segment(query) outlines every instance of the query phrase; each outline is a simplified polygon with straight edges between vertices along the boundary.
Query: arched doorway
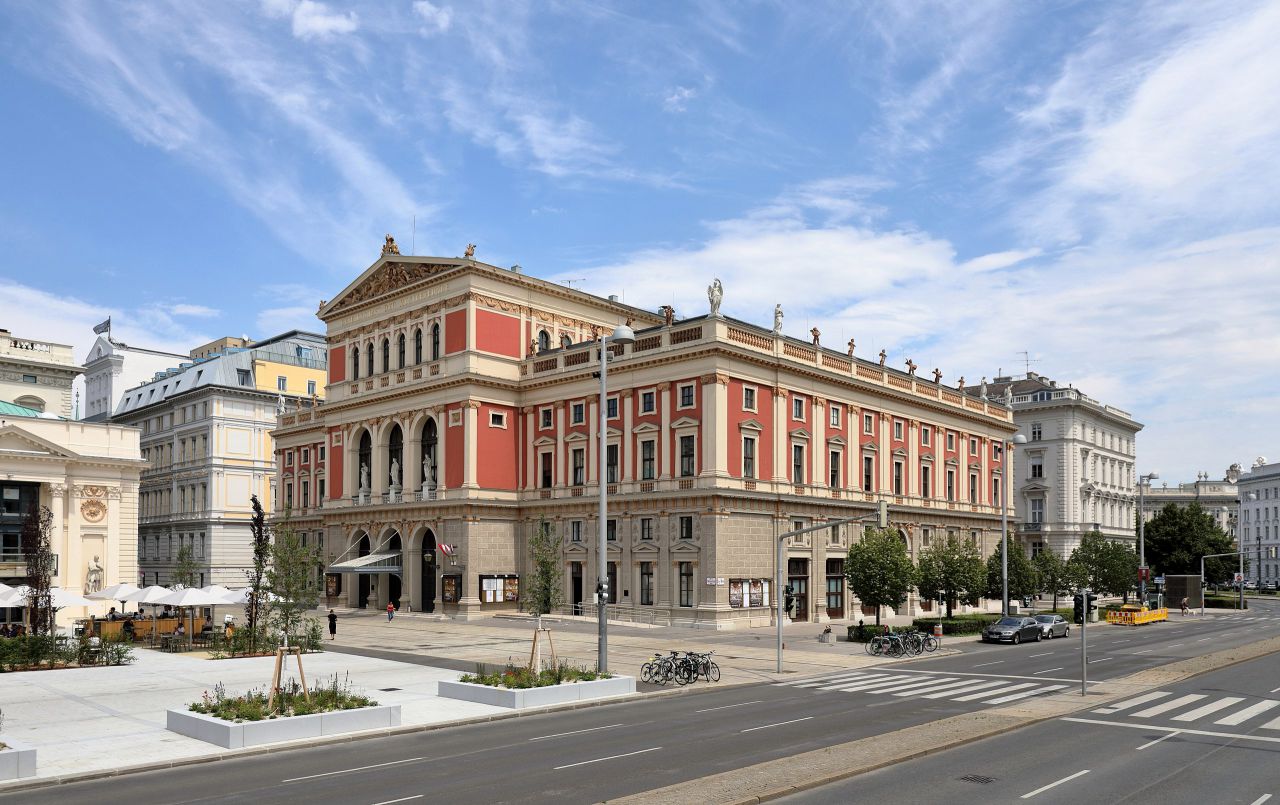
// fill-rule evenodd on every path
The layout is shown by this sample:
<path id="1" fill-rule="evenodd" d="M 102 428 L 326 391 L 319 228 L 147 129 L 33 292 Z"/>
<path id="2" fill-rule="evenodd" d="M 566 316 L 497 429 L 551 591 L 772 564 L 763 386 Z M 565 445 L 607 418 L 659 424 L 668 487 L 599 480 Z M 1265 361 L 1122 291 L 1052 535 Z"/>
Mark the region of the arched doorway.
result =
<path id="1" fill-rule="evenodd" d="M 370 589 L 370 584 L 369 575 L 362 573 L 358 574 L 358 599 L 357 606 L 360 608 L 366 608 Z M 358 543 L 357 555 L 361 557 L 368 555 L 371 550 L 370 540 L 367 533 L 362 533 Z"/>
<path id="2" fill-rule="evenodd" d="M 428 417 L 423 427 L 421 438 L 421 451 L 423 458 L 423 481 L 426 491 L 430 492 L 435 490 L 438 484 L 437 465 L 438 435 L 436 423 L 433 417 Z"/>
<path id="3" fill-rule="evenodd" d="M 397 423 L 391 429 L 388 440 L 388 464 L 391 484 L 396 487 L 401 487 L 403 478 L 403 432 Z"/>
<path id="4" fill-rule="evenodd" d="M 435 607 L 437 566 L 436 549 L 436 538 L 432 529 L 427 529 L 423 537 L 420 597 L 420 606 L 423 611 L 429 613 L 434 612 Z"/>
<path id="5" fill-rule="evenodd" d="M 401 573 L 387 573 L 388 583 L 387 593 L 388 601 L 392 603 L 399 609 L 401 605 L 402 576 L 403 568 Z M 402 543 L 400 534 L 397 532 L 392 534 L 384 551 L 402 553 Z"/>

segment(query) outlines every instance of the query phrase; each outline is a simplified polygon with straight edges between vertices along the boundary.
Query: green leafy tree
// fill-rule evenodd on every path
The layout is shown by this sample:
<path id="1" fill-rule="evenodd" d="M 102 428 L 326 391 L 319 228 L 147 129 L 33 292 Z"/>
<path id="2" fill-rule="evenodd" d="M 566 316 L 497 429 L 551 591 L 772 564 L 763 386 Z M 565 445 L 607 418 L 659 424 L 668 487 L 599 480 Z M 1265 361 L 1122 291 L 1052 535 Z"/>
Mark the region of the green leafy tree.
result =
<path id="1" fill-rule="evenodd" d="M 560 543 L 550 524 L 541 518 L 529 537 L 529 549 L 532 571 L 525 583 L 523 607 L 525 612 L 538 616 L 550 613 L 563 604 L 563 574 L 561 566 Z"/>
<path id="2" fill-rule="evenodd" d="M 1052 549 L 1046 547 L 1031 560 L 1036 569 L 1039 579 L 1041 590 L 1050 591 L 1053 601 L 1053 609 L 1057 610 L 1059 597 L 1069 591 L 1071 578 L 1066 561 Z"/>
<path id="3" fill-rule="evenodd" d="M 189 544 L 182 544 L 179 549 L 175 569 L 172 575 L 172 583 L 187 588 L 192 588 L 197 586 L 199 564 L 195 560 L 193 550 Z"/>
<path id="4" fill-rule="evenodd" d="M 266 589 L 276 598 L 272 606 L 271 621 L 273 627 L 295 639 L 301 639 L 306 613 L 317 606 L 320 592 L 315 572 L 318 556 L 317 548 L 303 544 L 299 536 L 286 521 L 276 528 L 270 547 L 271 561 L 265 572 Z"/>
<path id="5" fill-rule="evenodd" d="M 1145 556 L 1155 575 L 1182 574 L 1198 574 L 1200 570 L 1200 559 L 1206 555 L 1231 552 L 1237 550 L 1234 539 L 1219 527 L 1213 516 L 1196 502 L 1184 507 L 1168 503 L 1145 526 Z M 1234 557 L 1205 559 L 1206 583 L 1218 583 L 1231 581 L 1239 561 Z"/>
<path id="6" fill-rule="evenodd" d="M 1011 599 L 1019 599 L 1036 594 L 1040 589 L 1040 581 L 1037 569 L 1027 557 L 1021 544 L 1016 541 L 1011 541 L 1008 565 L 1008 592 Z M 999 544 L 986 562 L 986 598 L 1000 601 L 1003 593 L 1002 549 Z"/>
<path id="7" fill-rule="evenodd" d="M 249 631 L 249 651 L 256 654 L 258 648 L 257 643 L 261 625 L 266 619 L 269 603 L 265 594 L 267 582 L 267 572 L 271 557 L 271 541 L 265 519 L 265 513 L 256 495 L 251 495 L 253 515 L 250 524 L 253 549 L 252 566 L 245 571 L 249 589 L 247 602 L 245 608 L 246 620 Z"/>
<path id="8" fill-rule="evenodd" d="M 861 539 L 850 547 L 845 567 L 850 590 L 864 605 L 876 608 L 876 625 L 880 625 L 880 609 L 885 606 L 898 607 L 918 581 L 916 570 L 907 552 L 906 546 L 896 530 L 867 528 Z"/>
<path id="9" fill-rule="evenodd" d="M 987 574 L 977 544 L 950 534 L 944 540 L 921 552 L 918 568 L 919 577 L 918 588 L 921 596 L 928 599 L 945 601 L 947 617 L 951 617 L 956 602 L 976 605 L 986 588 Z"/>
<path id="10" fill-rule="evenodd" d="M 1099 594 L 1127 596 L 1137 579 L 1138 555 L 1130 545 L 1110 541 L 1098 532 L 1088 532 L 1082 538 L 1081 544 L 1073 551 L 1068 563 L 1071 582 L 1077 588 L 1086 586 Z"/>
<path id="11" fill-rule="evenodd" d="M 24 519 L 20 539 L 23 557 L 27 575 L 26 583 L 29 589 L 27 597 L 30 627 L 35 635 L 51 633 L 54 623 L 54 611 L 52 605 L 51 587 L 58 556 L 53 552 L 51 539 L 53 515 L 49 507 L 41 506 L 29 511 Z"/>

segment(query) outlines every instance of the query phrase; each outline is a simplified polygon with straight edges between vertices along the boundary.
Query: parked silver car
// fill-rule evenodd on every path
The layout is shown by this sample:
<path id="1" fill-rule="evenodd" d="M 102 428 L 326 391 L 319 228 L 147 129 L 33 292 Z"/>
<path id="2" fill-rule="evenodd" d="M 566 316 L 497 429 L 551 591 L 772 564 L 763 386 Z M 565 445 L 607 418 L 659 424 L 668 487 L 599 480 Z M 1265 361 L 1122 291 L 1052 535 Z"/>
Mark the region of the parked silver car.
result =
<path id="1" fill-rule="evenodd" d="M 1035 620 L 1040 624 L 1043 636 L 1051 639 L 1055 637 L 1067 637 L 1069 634 L 1069 624 L 1062 616 L 1054 614 L 1042 614 L 1035 616 Z"/>
<path id="2" fill-rule="evenodd" d="M 1040 624 L 1033 618 L 1025 617 L 1007 616 L 987 626 L 982 633 L 981 638 L 983 642 L 1010 642 L 1016 644 L 1026 641 L 1040 641 L 1043 635 Z"/>

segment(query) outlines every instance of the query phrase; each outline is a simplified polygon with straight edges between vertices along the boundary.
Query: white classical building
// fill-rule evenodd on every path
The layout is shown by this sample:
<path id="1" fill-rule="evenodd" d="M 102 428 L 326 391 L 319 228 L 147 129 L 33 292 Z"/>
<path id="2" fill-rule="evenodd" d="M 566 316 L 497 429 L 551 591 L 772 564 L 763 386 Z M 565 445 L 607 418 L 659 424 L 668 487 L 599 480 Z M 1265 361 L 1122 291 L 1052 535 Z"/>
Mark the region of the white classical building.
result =
<path id="1" fill-rule="evenodd" d="M 74 363 L 72 347 L 68 345 L 18 338 L 5 329 L 0 328 L 0 399 L 40 412 L 49 412 L 62 417 L 72 418 L 72 383 L 82 369 Z"/>
<path id="2" fill-rule="evenodd" d="M 1013 479 L 1015 504 L 1021 521 L 1017 527 L 1030 556 L 1050 547 L 1065 558 L 1078 546 L 1084 533 L 1097 530 L 1110 539 L 1136 542 L 1135 493 L 1136 434 L 1144 427 L 1127 412 L 1093 399 L 1071 386 L 1061 387 L 1057 382 L 1030 371 L 1023 380 L 997 376 L 993 383 L 965 389 L 966 394 L 1006 401 L 1012 404 L 1014 423 L 1029 442 L 1018 450 L 1017 472 Z"/>
<path id="3" fill-rule="evenodd" d="M 1250 565 L 1245 577 L 1263 583 L 1280 581 L 1280 464 L 1268 464 L 1265 458 L 1259 456 L 1248 472 L 1238 479 L 1239 509 L 1238 525 L 1240 541 Z"/>
<path id="4" fill-rule="evenodd" d="M 86 356 L 84 368 L 85 382 L 84 406 L 82 418 L 88 421 L 108 421 L 125 391 L 153 378 L 156 374 L 175 369 L 191 359 L 186 356 L 130 346 L 112 338 L 109 331 L 98 336 Z"/>
<path id="5" fill-rule="evenodd" d="M 1208 472 L 1199 473 L 1195 482 L 1181 483 L 1171 486 L 1163 482 L 1159 486 L 1149 483 L 1145 484 L 1139 497 L 1144 521 L 1149 521 L 1168 504 L 1185 507 L 1194 502 L 1199 504 L 1204 511 L 1212 516 L 1219 527 L 1233 537 L 1236 529 L 1239 494 L 1237 483 L 1241 474 L 1241 465 L 1232 463 L 1221 480 L 1211 480 Z"/>
<path id="6" fill-rule="evenodd" d="M 72 421 L 0 401 L 0 581 L 14 587 L 27 581 L 21 541 L 22 526 L 28 513 L 43 505 L 52 511 L 52 548 L 58 558 L 53 584 L 82 595 L 121 582 L 137 582 L 138 485 L 142 466 L 137 428 Z M 58 611 L 58 624 L 66 625 L 74 618 L 107 613 L 110 601 L 91 608 L 68 608 Z M 0 622 L 20 619 L 20 610 L 0 610 Z"/>

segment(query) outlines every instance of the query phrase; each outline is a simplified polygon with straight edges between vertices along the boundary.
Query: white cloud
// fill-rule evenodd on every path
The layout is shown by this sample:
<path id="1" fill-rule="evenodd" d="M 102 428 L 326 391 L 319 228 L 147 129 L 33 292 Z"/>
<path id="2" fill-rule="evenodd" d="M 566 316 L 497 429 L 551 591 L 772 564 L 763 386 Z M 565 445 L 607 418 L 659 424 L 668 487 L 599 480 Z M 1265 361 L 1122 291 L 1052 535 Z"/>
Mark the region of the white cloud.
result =
<path id="1" fill-rule="evenodd" d="M 666 111 L 671 112 L 685 112 L 687 103 L 698 95 L 697 90 L 691 87 L 677 86 L 664 98 L 663 106 Z"/>
<path id="2" fill-rule="evenodd" d="M 448 7 L 438 6 L 426 0 L 417 0 L 413 4 L 413 11 L 425 24 L 420 30 L 425 35 L 445 32 L 450 28 L 452 13 Z"/>
<path id="3" fill-rule="evenodd" d="M 292 31 L 294 36 L 300 39 L 328 39 L 340 34 L 354 33 L 358 26 L 358 19 L 355 12 L 344 14 L 332 12 L 326 4 L 312 0 L 301 0 L 295 8 L 292 17 Z"/>
<path id="4" fill-rule="evenodd" d="M 220 311 L 206 306 L 181 303 L 170 306 L 170 312 L 175 316 L 206 317 L 211 317 L 220 315 Z"/>
<path id="5" fill-rule="evenodd" d="M 1040 256 L 1043 251 L 1038 248 L 1011 250 L 983 255 L 969 260 L 962 264 L 960 268 L 975 273 L 1001 270 Z"/>

